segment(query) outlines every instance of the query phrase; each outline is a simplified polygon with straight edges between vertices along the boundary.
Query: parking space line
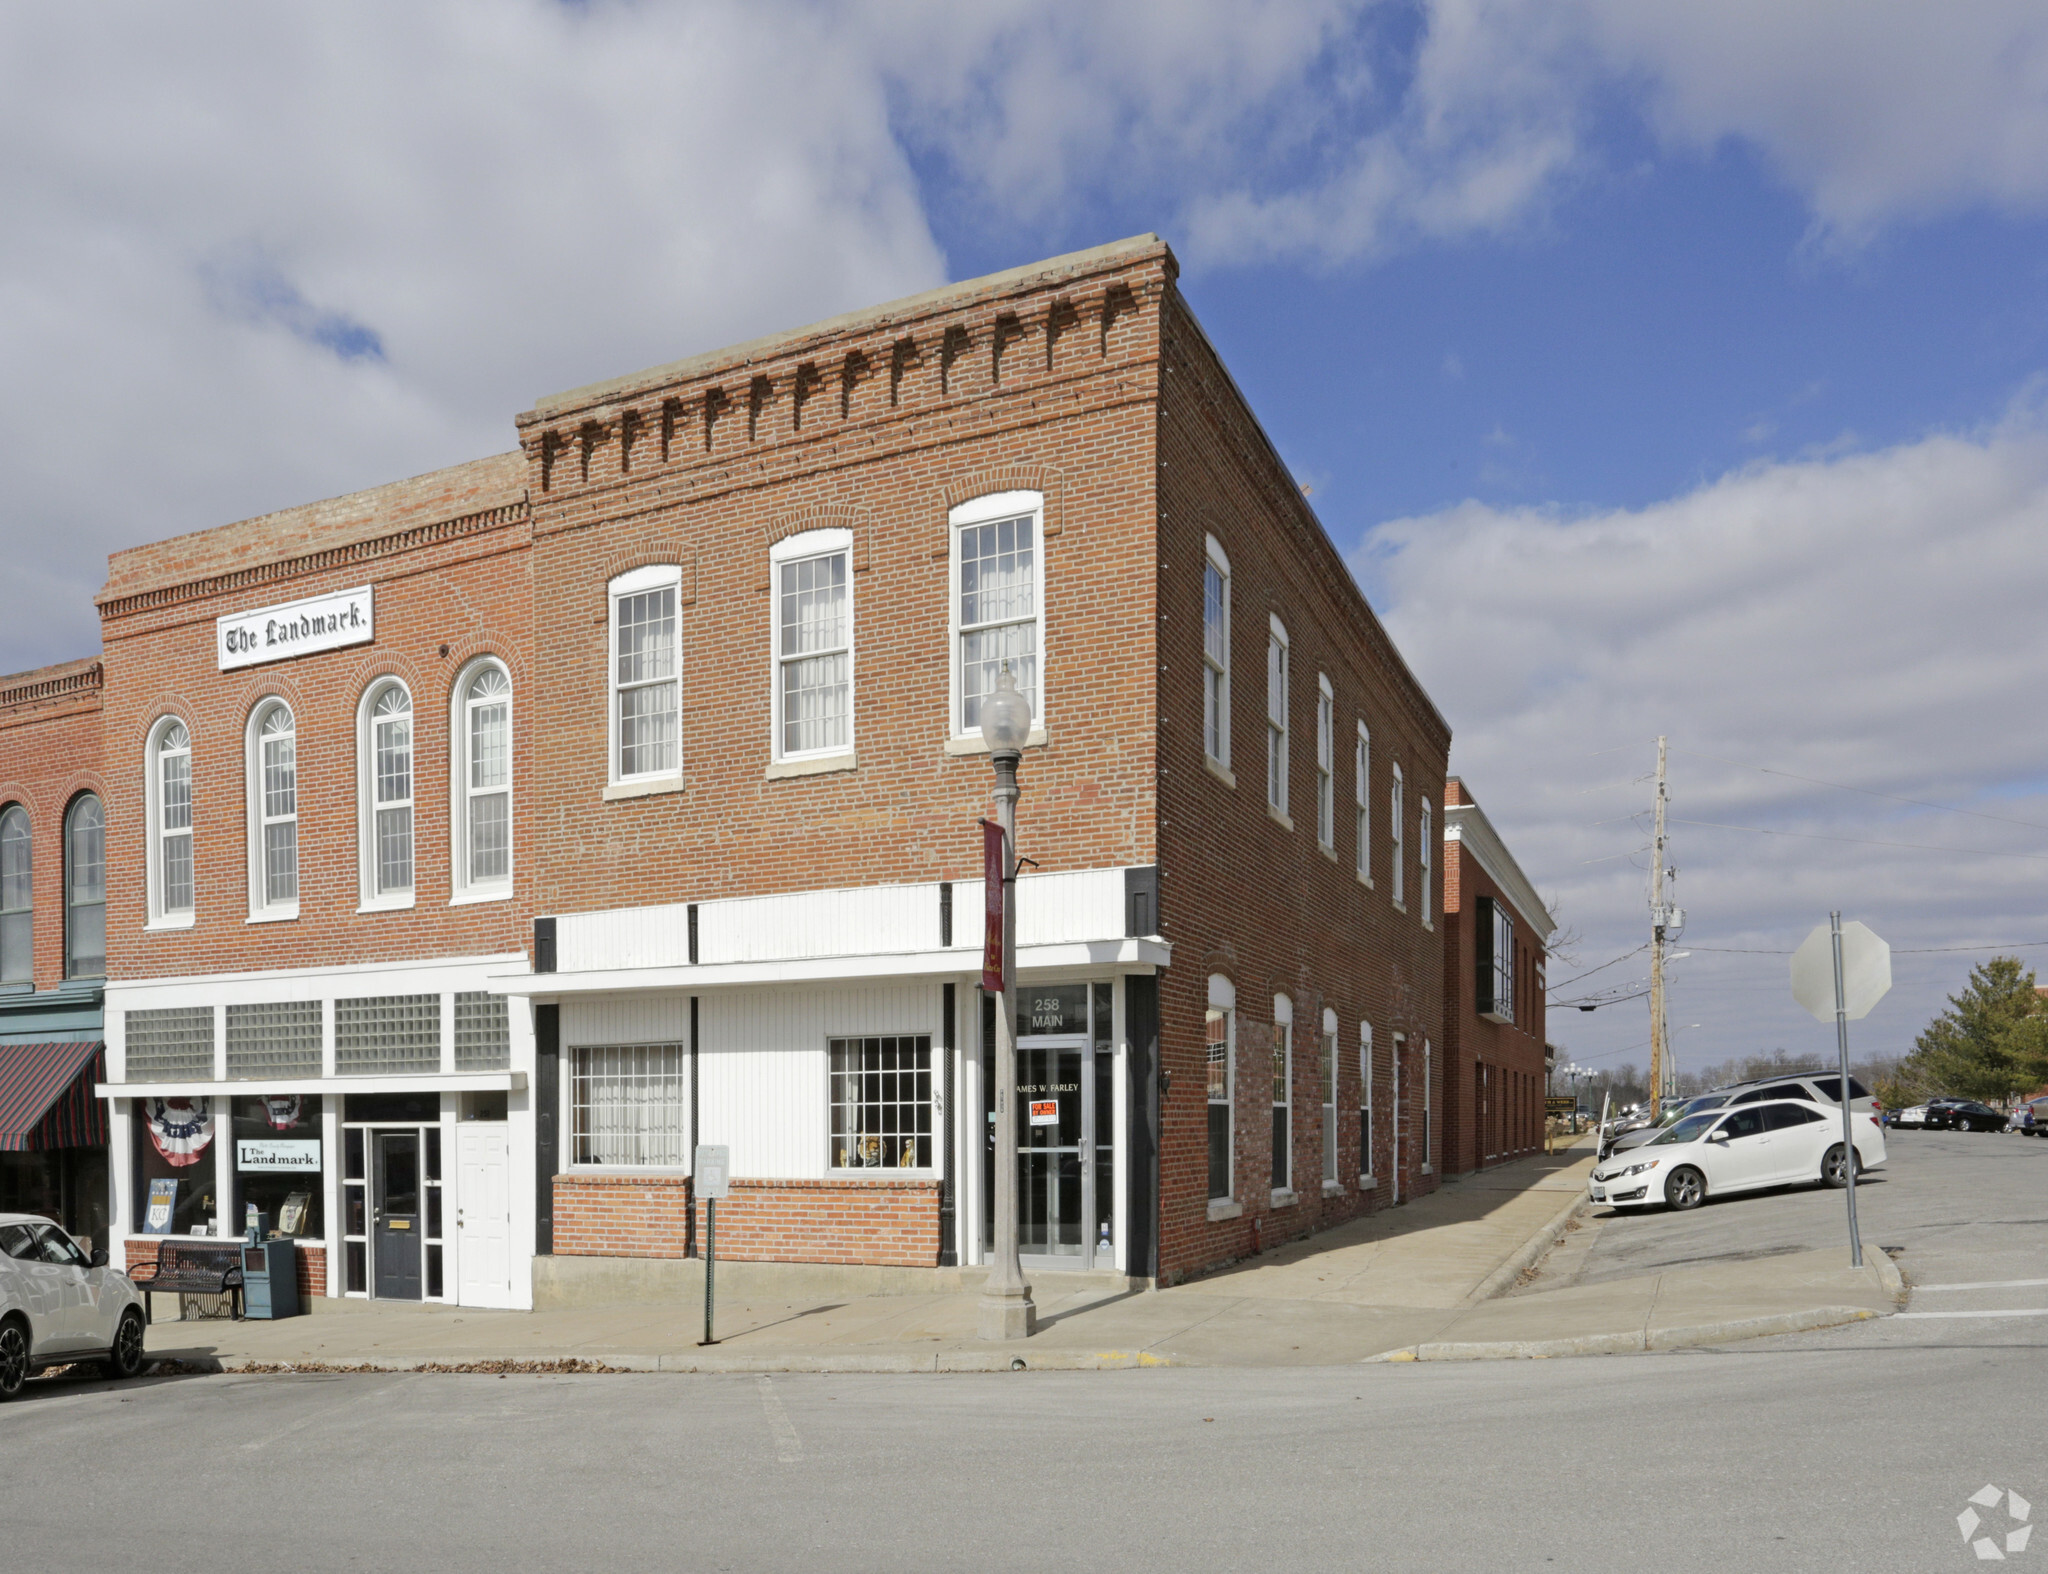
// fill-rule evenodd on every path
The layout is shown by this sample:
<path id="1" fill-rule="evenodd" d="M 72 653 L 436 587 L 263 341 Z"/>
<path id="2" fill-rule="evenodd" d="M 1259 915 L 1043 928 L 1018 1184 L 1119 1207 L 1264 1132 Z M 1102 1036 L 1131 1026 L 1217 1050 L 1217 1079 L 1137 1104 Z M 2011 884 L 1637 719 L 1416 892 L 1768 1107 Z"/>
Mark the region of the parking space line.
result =
<path id="1" fill-rule="evenodd" d="M 1956 1291 L 2048 1286 L 2048 1279 L 2039 1278 L 2008 1281 L 1991 1281 L 1963 1283 L 1922 1285 L 1916 1284 L 1911 1287 L 1914 1293 Z"/>
<path id="2" fill-rule="evenodd" d="M 2017 1317 L 2048 1317 L 2048 1308 L 2028 1309 L 2006 1309 L 1971 1311 L 1907 1312 L 1894 1314 L 1896 1319 L 1951 1319 Z"/>

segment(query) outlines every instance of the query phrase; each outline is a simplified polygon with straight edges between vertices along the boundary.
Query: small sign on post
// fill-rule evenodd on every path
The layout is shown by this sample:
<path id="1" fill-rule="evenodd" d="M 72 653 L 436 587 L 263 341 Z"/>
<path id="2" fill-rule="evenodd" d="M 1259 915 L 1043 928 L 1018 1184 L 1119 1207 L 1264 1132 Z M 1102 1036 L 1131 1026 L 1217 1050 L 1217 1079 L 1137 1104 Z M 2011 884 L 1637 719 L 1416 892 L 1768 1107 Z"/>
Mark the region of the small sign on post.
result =
<path id="1" fill-rule="evenodd" d="M 706 1203 L 706 1238 L 704 1336 L 699 1344 L 709 1346 L 718 1342 L 713 1336 L 714 1316 L 715 1226 L 716 1202 L 729 1195 L 730 1150 L 727 1145 L 699 1144 L 694 1151 L 692 1180 L 695 1196 Z"/>

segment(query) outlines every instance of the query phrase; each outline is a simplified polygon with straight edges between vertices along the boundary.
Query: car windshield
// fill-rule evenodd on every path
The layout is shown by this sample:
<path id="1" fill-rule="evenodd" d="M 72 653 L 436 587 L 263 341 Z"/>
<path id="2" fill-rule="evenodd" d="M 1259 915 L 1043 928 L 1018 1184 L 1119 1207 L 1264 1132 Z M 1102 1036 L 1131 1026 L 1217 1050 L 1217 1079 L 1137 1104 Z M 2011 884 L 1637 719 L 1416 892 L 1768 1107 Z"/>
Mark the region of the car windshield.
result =
<path id="1" fill-rule="evenodd" d="M 1667 1145 L 1688 1143 L 1699 1140 L 1713 1124 L 1718 1117 L 1719 1111 L 1709 1111 L 1684 1117 L 1668 1130 L 1654 1140 L 1653 1145 Z"/>

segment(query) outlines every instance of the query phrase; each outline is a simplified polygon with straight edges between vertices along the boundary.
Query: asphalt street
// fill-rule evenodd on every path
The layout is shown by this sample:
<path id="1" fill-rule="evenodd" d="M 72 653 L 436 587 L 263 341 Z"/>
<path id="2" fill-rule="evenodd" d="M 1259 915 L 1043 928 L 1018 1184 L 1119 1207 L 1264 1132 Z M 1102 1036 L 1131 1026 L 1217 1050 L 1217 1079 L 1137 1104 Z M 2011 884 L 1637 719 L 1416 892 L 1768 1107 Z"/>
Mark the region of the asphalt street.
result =
<path id="1" fill-rule="evenodd" d="M 167 1377 L 127 1384 L 42 1380 L 0 1414 L 9 1566 L 100 1571 L 117 1561 L 170 1570 L 310 1568 L 805 1570 L 1110 1568 L 1480 1570 L 1621 1567 L 1687 1571 L 1932 1570 L 1980 1566 L 1956 1519 L 1988 1485 L 2048 1508 L 2048 1411 L 2040 1348 L 2048 1317 L 1900 1321 L 1709 1351 L 1545 1361 L 944 1376 L 456 1376 L 423 1374 Z M 2048 1142 L 1902 1134 L 1888 1180 L 1864 1188 L 1871 1241 L 1903 1245 L 1923 1302 L 1949 1308 L 2048 1306 L 2048 1287 L 1957 1292 L 1933 1285 L 2047 1278 Z M 1840 1194 L 1781 1194 L 1596 1236 L 1585 1265 L 1751 1250 L 1750 1235 L 1839 1220 Z M 2004 1497 L 1979 1508 L 1978 1535 L 2015 1529 Z"/>

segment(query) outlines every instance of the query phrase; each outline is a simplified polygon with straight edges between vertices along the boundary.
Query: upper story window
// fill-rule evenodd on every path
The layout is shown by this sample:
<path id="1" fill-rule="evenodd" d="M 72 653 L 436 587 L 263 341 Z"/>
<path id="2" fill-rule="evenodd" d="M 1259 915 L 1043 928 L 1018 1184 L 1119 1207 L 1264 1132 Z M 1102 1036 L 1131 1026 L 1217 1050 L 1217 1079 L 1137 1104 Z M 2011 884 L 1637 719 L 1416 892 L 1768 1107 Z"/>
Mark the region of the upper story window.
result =
<path id="1" fill-rule="evenodd" d="M 1433 840 L 1432 836 L 1433 816 L 1431 802 L 1424 797 L 1419 804 L 1418 841 L 1420 916 L 1424 927 L 1433 928 L 1432 898 L 1433 894 Z"/>
<path id="2" fill-rule="evenodd" d="M 1514 920 L 1504 904 L 1490 897 L 1478 898 L 1476 952 L 1479 1015 L 1500 1023 L 1511 1023 L 1517 1018 L 1516 938 Z"/>
<path id="3" fill-rule="evenodd" d="M 1316 747 L 1317 751 L 1317 836 L 1319 846 L 1334 850 L 1334 698 L 1331 680 L 1324 674 L 1318 674 Z"/>
<path id="4" fill-rule="evenodd" d="M 497 895 L 509 890 L 511 870 L 510 807 L 511 785 L 511 683 L 506 669 L 493 658 L 475 664 L 458 679 L 453 734 L 455 744 L 456 788 L 452 806 L 454 825 L 454 882 L 457 895 Z"/>
<path id="5" fill-rule="evenodd" d="M 286 918 L 296 916 L 299 896 L 296 730 L 294 713 L 284 701 L 274 699 L 259 705 L 252 718 L 249 734 L 251 917 Z"/>
<path id="6" fill-rule="evenodd" d="M 1034 742 L 1041 731 L 1044 710 L 1039 678 L 1043 645 L 1043 564 L 1039 544 L 1042 520 L 1042 496 L 1035 492 L 1009 492 L 982 497 L 953 509 L 949 519 L 953 536 L 952 609 L 955 672 L 952 733 L 957 738 L 979 738 L 981 697 L 991 691 L 1005 666 L 1031 706 Z"/>
<path id="7" fill-rule="evenodd" d="M 1391 765 L 1390 817 L 1391 899 L 1397 907 L 1403 906 L 1405 902 L 1404 831 L 1405 810 L 1403 773 L 1398 762 Z"/>
<path id="8" fill-rule="evenodd" d="M 1234 1135 L 1233 1114 L 1235 1054 L 1235 994 L 1230 979 L 1211 974 L 1208 984 L 1208 1004 L 1205 1027 L 1208 1199 L 1223 1200 L 1233 1197 Z"/>
<path id="9" fill-rule="evenodd" d="M 0 810 L 0 984 L 33 981 L 33 893 L 31 823 L 26 809 L 19 804 L 11 804 Z"/>
<path id="10" fill-rule="evenodd" d="M 188 728 L 182 721 L 168 717 L 155 728 L 149 752 L 148 794 L 151 835 L 148 870 L 150 903 L 149 920 L 152 924 L 178 925 L 191 922 L 195 904 L 192 817 L 191 745 Z"/>
<path id="11" fill-rule="evenodd" d="M 1275 996 L 1271 1078 L 1271 1188 L 1276 1194 L 1292 1190 L 1292 1024 L 1291 1001 L 1286 995 Z"/>
<path id="12" fill-rule="evenodd" d="M 1204 750 L 1209 759 L 1227 771 L 1230 764 L 1230 564 L 1220 545 L 1213 536 L 1207 537 L 1204 570 L 1203 654 L 1204 666 Z"/>
<path id="13" fill-rule="evenodd" d="M 410 905 L 414 887 L 414 738 L 412 698 L 404 685 L 393 679 L 374 684 L 364 697 L 361 745 L 363 765 L 362 793 L 363 899 L 368 904 Z"/>
<path id="14" fill-rule="evenodd" d="M 1359 721 L 1354 748 L 1354 828 L 1356 844 L 1356 871 L 1359 879 L 1369 886 L 1372 884 L 1369 798 L 1371 746 L 1369 732 L 1364 722 Z"/>
<path id="15" fill-rule="evenodd" d="M 1288 773 L 1289 641 L 1285 628 L 1275 616 L 1270 621 L 1268 654 L 1267 763 L 1268 806 L 1277 815 L 1286 817 L 1288 813 Z"/>
<path id="16" fill-rule="evenodd" d="M 806 532 L 777 543 L 771 553 L 774 589 L 774 753 L 777 760 L 844 754 L 852 749 L 853 611 L 850 567 L 851 531 L 833 529 Z"/>
<path id="17" fill-rule="evenodd" d="M 105 922 L 105 858 L 104 815 L 100 800 L 89 792 L 74 799 L 65 819 L 66 977 L 101 977 L 106 973 Z"/>
<path id="18" fill-rule="evenodd" d="M 680 770 L 680 571 L 671 565 L 639 569 L 610 582 L 611 777 L 622 782 L 677 775 Z"/>

